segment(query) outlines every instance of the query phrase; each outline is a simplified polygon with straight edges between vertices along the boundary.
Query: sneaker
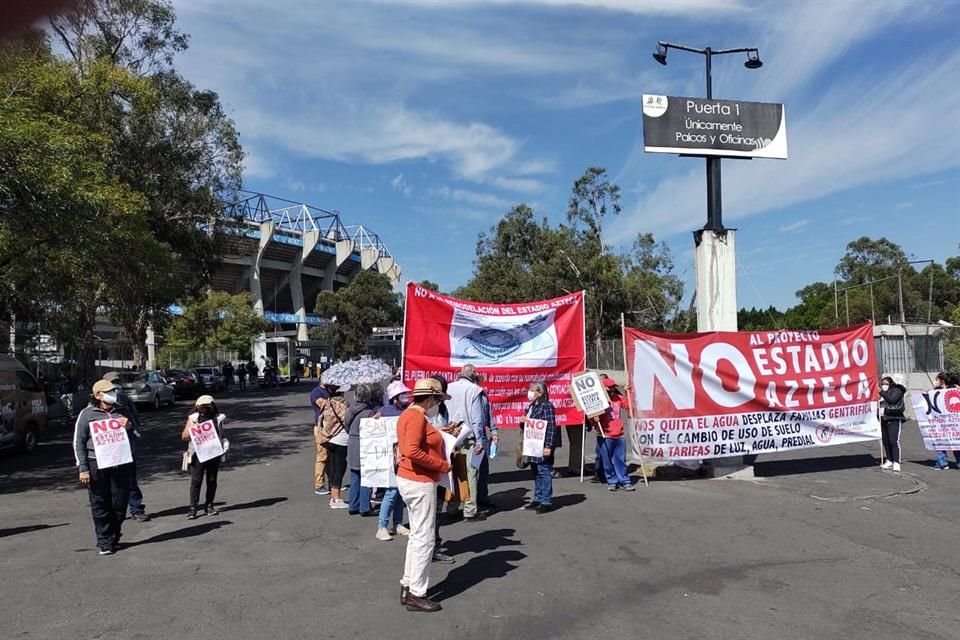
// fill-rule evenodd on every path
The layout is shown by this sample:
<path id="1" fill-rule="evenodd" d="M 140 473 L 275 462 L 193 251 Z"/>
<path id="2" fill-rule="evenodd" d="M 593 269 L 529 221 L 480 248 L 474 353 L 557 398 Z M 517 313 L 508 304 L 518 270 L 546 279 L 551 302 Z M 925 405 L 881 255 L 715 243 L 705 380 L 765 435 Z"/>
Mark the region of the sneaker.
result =
<path id="1" fill-rule="evenodd" d="M 481 522 L 487 520 L 486 515 L 478 512 L 475 516 L 469 517 L 464 516 L 463 521 L 466 522 Z"/>
<path id="2" fill-rule="evenodd" d="M 106 556 L 114 554 L 114 550 L 111 548 L 100 548 L 98 552 L 99 556 Z"/>
<path id="3" fill-rule="evenodd" d="M 617 491 L 619 487 L 616 485 L 608 485 L 607 491 L 613 492 Z"/>
<path id="4" fill-rule="evenodd" d="M 524 510 L 535 510 L 541 506 L 541 504 L 537 501 L 532 501 L 523 507 Z"/>
<path id="5" fill-rule="evenodd" d="M 205 508 L 205 515 L 210 516 L 215 516 L 219 515 L 219 511 L 211 504 L 212 505 L 207 505 Z"/>
<path id="6" fill-rule="evenodd" d="M 552 511 L 552 506 L 550 505 L 541 505 L 534 511 L 538 514 L 544 514 L 548 513 Z"/>
<path id="7" fill-rule="evenodd" d="M 625 485 L 621 486 L 622 491 L 632 492 L 636 491 L 636 488 L 632 485 Z"/>
<path id="8" fill-rule="evenodd" d="M 196 508 L 190 508 L 187 515 L 187 519 L 189 520 L 193 520 L 197 518 L 198 517 L 197 510 Z"/>
<path id="9" fill-rule="evenodd" d="M 390 533 L 386 528 L 378 528 L 376 534 L 376 539 L 382 541 L 389 541 L 394 540 Z"/>
<path id="10" fill-rule="evenodd" d="M 395 534 L 397 534 L 405 536 L 409 536 L 411 530 L 406 526 L 401 524 L 397 526 L 395 530 Z"/>
<path id="11" fill-rule="evenodd" d="M 328 488 L 324 487 L 320 487 L 315 490 L 315 495 L 322 496 L 330 495 L 330 491 Z"/>
<path id="12" fill-rule="evenodd" d="M 932 468 L 932 470 L 937 471 L 945 470 L 949 470 L 949 465 L 945 466 L 935 465 Z"/>
<path id="13" fill-rule="evenodd" d="M 455 563 L 455 559 L 449 555 L 439 551 L 435 551 L 432 558 L 432 561 L 435 562 L 447 564 L 451 564 Z"/>
<path id="14" fill-rule="evenodd" d="M 896 462 L 895 461 L 892 465 L 892 470 L 895 472 L 900 472 L 901 470 L 901 464 Z"/>
<path id="15" fill-rule="evenodd" d="M 341 500 L 330 500 L 329 507 L 332 509 L 348 509 L 349 505 L 345 501 Z"/>
<path id="16" fill-rule="evenodd" d="M 139 512 L 130 514 L 130 519 L 140 522 L 147 522 L 151 520 L 150 516 L 143 512 Z"/>
<path id="17" fill-rule="evenodd" d="M 892 462 L 888 460 L 881 465 L 881 469 L 884 470 L 889 470 L 893 469 L 893 464 Z"/>

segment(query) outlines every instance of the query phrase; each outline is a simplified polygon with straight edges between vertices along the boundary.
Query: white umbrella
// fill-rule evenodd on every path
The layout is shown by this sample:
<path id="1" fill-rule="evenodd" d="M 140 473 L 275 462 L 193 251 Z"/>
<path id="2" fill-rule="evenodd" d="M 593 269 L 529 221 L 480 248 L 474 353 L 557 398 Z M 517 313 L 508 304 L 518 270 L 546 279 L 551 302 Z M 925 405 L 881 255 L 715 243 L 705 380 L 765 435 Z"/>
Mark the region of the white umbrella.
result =
<path id="1" fill-rule="evenodd" d="M 369 358 L 345 362 L 334 365 L 322 373 L 321 382 L 328 385 L 334 385 L 341 387 L 348 385 L 380 383 L 391 378 L 393 374 L 391 367 L 380 360 Z"/>

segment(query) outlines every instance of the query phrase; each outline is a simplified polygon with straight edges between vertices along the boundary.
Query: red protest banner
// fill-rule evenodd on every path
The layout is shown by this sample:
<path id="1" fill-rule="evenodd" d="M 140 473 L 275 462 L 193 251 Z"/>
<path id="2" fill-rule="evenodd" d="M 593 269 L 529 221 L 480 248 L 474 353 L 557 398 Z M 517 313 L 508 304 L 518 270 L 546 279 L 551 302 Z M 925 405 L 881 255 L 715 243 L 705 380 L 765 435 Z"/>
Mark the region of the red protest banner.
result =
<path id="1" fill-rule="evenodd" d="M 879 439 L 880 431 L 877 416 L 878 378 L 871 324 L 851 328 L 820 331 L 728 332 L 674 335 L 625 328 L 627 363 L 635 409 L 637 443 L 644 456 L 674 459 L 697 459 L 771 452 Z"/>
<path id="2" fill-rule="evenodd" d="M 556 299 L 516 304 L 496 304 L 465 301 L 441 295 L 412 283 L 406 293 L 403 357 L 403 380 L 411 386 L 416 380 L 439 374 L 452 380 L 463 365 L 474 364 L 484 378 L 483 386 L 490 399 L 496 424 L 501 427 L 516 427 L 528 404 L 526 396 L 530 382 L 546 381 L 558 425 L 579 424 L 584 420 L 568 394 L 573 374 L 585 370 L 585 337 L 583 292 Z"/>

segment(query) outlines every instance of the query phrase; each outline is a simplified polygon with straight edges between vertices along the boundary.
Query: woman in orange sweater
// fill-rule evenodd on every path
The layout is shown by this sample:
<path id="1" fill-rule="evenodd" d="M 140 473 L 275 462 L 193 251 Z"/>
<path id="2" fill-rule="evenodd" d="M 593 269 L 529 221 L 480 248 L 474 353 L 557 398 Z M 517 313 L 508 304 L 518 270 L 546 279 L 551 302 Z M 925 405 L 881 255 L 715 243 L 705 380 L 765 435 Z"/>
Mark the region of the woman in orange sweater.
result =
<path id="1" fill-rule="evenodd" d="M 429 583 L 429 570 L 433 555 L 435 539 L 436 499 L 436 487 L 442 475 L 450 471 L 450 462 L 446 455 L 442 437 L 439 430 L 429 424 L 429 418 L 437 415 L 441 401 L 449 399 L 438 381 L 431 379 L 418 380 L 412 392 L 413 404 L 402 412 L 397 425 L 398 447 L 397 483 L 400 494 L 409 509 L 410 532 L 407 543 L 404 572 L 401 582 L 401 604 L 411 611 L 435 612 L 441 609 L 440 604 L 427 598 L 426 594 Z"/>

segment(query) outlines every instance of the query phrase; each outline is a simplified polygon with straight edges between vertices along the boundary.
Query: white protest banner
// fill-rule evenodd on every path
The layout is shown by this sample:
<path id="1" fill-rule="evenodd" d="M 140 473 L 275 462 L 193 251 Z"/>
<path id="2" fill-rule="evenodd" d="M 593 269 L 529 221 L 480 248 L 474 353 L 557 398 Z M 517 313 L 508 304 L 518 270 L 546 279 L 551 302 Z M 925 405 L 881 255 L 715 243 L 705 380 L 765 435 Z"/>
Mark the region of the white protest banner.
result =
<path id="1" fill-rule="evenodd" d="M 523 456 L 542 458 L 543 453 L 547 424 L 546 420 L 527 419 L 523 427 Z"/>
<path id="2" fill-rule="evenodd" d="M 216 428 L 214 421 L 206 421 L 202 423 L 191 425 L 189 433 L 194 446 L 194 450 L 200 463 L 202 463 L 224 454 L 224 449 Z"/>
<path id="3" fill-rule="evenodd" d="M 125 420 L 112 418 L 90 422 L 90 432 L 93 442 L 98 469 L 106 469 L 133 462 L 132 452 L 126 428 L 123 426 Z"/>
<path id="4" fill-rule="evenodd" d="M 609 399 L 597 372 L 587 371 L 573 376 L 570 391 L 579 409 L 585 413 L 588 418 L 604 414 L 610 405 Z"/>
<path id="5" fill-rule="evenodd" d="M 360 420 L 360 444 L 361 486 L 370 488 L 391 487 L 397 487 L 393 450 L 398 439 L 397 434 L 397 417 L 369 418 Z"/>
<path id="6" fill-rule="evenodd" d="M 444 443 L 444 457 L 449 462 L 453 453 L 458 449 L 463 441 L 472 433 L 470 429 L 466 427 L 461 427 L 459 434 L 456 436 L 450 433 L 443 431 L 440 432 Z M 454 480 L 452 468 L 447 474 L 440 479 L 439 485 L 453 492 Z"/>
<path id="7" fill-rule="evenodd" d="M 941 451 L 960 450 L 960 389 L 936 389 L 927 392 L 911 394 L 913 407 L 918 424 L 926 449 L 934 451 Z"/>

